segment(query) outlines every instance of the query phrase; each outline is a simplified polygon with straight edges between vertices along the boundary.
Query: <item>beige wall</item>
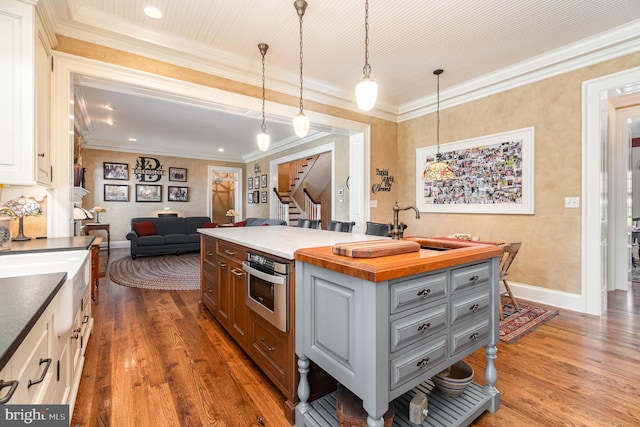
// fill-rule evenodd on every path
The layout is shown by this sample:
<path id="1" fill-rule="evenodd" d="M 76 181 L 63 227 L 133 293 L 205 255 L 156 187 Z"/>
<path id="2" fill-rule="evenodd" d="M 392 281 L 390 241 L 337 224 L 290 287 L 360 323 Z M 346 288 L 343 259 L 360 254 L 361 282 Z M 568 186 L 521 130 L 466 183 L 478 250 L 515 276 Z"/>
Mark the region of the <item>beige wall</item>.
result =
<path id="1" fill-rule="evenodd" d="M 409 225 L 408 234 L 429 235 L 447 235 L 458 232 L 476 234 L 484 240 L 505 242 L 522 241 L 523 246 L 510 271 L 511 278 L 515 281 L 542 287 L 579 294 L 581 289 L 581 209 L 564 209 L 564 196 L 581 197 L 582 131 L 582 82 L 634 66 L 640 65 L 640 54 L 635 54 L 551 78 L 441 111 L 441 144 L 476 137 L 533 126 L 535 130 L 535 213 L 531 215 L 440 214 L 424 213 L 418 221 L 410 214 L 401 212 L 402 218 Z M 398 159 L 415 159 L 416 148 L 435 145 L 435 113 L 399 124 L 398 134 Z M 415 200 L 415 168 L 412 164 L 400 170 L 399 182 L 400 200 L 412 205 Z"/>
<path id="2" fill-rule="evenodd" d="M 541 287 L 580 294 L 580 273 L 581 227 L 580 210 L 564 208 L 564 196 L 581 196 L 581 116 L 582 112 L 581 85 L 584 81 L 640 65 L 640 53 L 612 60 L 441 111 L 441 143 L 482 136 L 531 126 L 535 127 L 535 215 L 521 215 L 423 214 L 418 221 L 408 212 L 401 212 L 401 219 L 410 225 L 407 233 L 417 235 L 445 235 L 457 232 L 475 233 L 485 240 L 523 241 L 523 248 L 511 271 L 513 280 Z M 369 209 L 372 221 L 387 222 L 393 217 L 391 209 L 396 199 L 401 206 L 415 205 L 415 149 L 435 144 L 434 114 L 428 115 L 398 124 L 306 100 L 305 107 L 309 110 L 370 124 L 371 128 L 371 184 L 376 183 L 375 168 L 388 169 L 395 182 L 390 192 L 371 194 L 378 207 Z M 154 60 L 72 39 L 59 37 L 59 51 L 260 98 L 260 88 Z M 267 90 L 268 101 L 295 106 L 298 102 L 295 97 Z M 246 216 L 263 216 L 268 205 L 259 204 L 246 209 Z M 251 175 L 254 164 L 249 164 L 246 171 Z M 268 164 L 262 164 L 262 170 L 266 172 Z"/>
<path id="3" fill-rule="evenodd" d="M 86 169 L 85 180 L 85 188 L 91 192 L 83 198 L 83 208 L 90 209 L 96 205 L 103 207 L 108 211 L 100 214 L 100 222 L 105 223 L 110 223 L 111 241 L 124 241 L 126 235 L 130 230 L 130 219 L 134 217 L 154 217 L 166 207 L 170 207 L 172 212 L 178 213 L 180 217 L 191 216 L 211 216 L 207 209 L 207 188 L 208 166 L 212 165 L 219 166 L 244 168 L 244 164 L 155 155 L 148 153 L 128 153 L 84 148 L 82 159 L 83 165 Z M 136 185 L 141 183 L 133 174 L 133 170 L 139 155 L 154 157 L 160 161 L 167 174 L 157 182 L 148 183 L 162 186 L 162 202 L 136 202 Z M 103 162 L 127 163 L 129 167 L 129 180 L 105 180 L 103 172 Z M 104 201 L 104 184 L 129 185 L 129 202 L 109 201 Z M 168 202 L 168 186 L 185 186 L 189 188 L 189 202 Z M 187 182 L 169 181 L 168 172 L 170 167 L 187 168 Z"/>

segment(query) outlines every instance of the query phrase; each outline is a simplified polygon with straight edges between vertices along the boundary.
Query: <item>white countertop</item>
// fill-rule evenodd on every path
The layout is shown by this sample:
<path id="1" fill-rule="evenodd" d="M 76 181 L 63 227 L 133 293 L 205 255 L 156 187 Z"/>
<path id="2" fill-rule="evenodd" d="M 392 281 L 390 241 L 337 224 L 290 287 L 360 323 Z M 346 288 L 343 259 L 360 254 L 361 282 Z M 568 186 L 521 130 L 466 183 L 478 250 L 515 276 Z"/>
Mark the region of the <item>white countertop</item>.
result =
<path id="1" fill-rule="evenodd" d="M 207 228 L 198 229 L 199 233 L 221 239 L 287 259 L 293 260 L 295 251 L 302 248 L 329 246 L 339 243 L 369 240 L 376 240 L 385 239 L 385 237 L 370 235 L 339 232 L 306 228 L 283 226 L 254 226 L 250 227 L 229 227 Z"/>

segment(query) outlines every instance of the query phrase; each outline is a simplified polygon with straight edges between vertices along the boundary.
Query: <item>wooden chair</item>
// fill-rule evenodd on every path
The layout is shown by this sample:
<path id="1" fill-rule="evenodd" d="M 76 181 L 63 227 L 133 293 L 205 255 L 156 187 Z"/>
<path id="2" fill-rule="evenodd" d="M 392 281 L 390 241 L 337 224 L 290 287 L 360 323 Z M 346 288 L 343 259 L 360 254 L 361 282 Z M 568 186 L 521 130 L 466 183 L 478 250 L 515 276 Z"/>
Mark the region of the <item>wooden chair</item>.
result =
<path id="1" fill-rule="evenodd" d="M 507 280 L 508 276 L 508 271 L 521 247 L 521 242 L 514 243 L 503 244 L 503 254 L 500 261 L 500 275 L 499 279 L 504 285 L 506 290 L 505 294 L 509 296 L 513 305 L 516 310 L 520 310 L 516 299 L 511 290 Z M 501 300 L 499 304 L 500 314 L 500 320 L 504 320 L 503 311 Z"/>

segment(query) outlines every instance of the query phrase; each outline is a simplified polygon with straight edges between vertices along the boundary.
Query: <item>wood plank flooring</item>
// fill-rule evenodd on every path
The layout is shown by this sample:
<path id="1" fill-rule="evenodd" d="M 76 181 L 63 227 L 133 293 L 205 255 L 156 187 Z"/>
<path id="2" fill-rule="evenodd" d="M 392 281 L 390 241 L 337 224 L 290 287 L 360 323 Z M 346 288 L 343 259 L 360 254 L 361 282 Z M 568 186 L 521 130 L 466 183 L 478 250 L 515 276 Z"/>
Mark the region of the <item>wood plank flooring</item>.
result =
<path id="1" fill-rule="evenodd" d="M 166 426 L 288 426 L 282 414 L 283 397 L 255 365 L 219 326 L 209 313 L 199 307 L 199 293 L 194 291 L 157 291 L 129 288 L 110 282 L 108 275 L 101 278 L 93 307 L 94 331 L 87 348 L 85 365 L 71 424 L 75 426 L 149 427 Z M 513 344 L 499 343 L 496 364 L 502 408 L 495 414 L 486 413 L 474 422 L 475 426 L 638 426 L 640 422 L 640 285 L 635 283 L 631 292 L 610 292 L 608 313 L 600 318 L 562 310 L 558 316 Z M 483 384 L 484 353 L 479 351 L 466 359 L 475 369 L 477 382 Z M 111 261 L 128 253 L 123 249 L 111 249 Z"/>

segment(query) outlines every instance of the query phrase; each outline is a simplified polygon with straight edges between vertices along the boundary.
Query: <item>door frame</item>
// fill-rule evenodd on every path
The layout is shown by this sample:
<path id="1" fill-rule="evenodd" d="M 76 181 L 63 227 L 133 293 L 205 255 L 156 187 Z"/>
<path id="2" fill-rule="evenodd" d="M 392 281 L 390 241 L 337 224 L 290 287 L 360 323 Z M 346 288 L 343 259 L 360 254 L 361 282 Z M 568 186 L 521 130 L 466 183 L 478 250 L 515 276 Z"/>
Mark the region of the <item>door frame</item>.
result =
<path id="1" fill-rule="evenodd" d="M 207 192 L 208 196 L 207 201 L 207 212 L 213 221 L 212 193 L 213 189 L 212 182 L 214 173 L 218 172 L 235 173 L 237 178 L 234 188 L 234 208 L 237 214 L 237 218 L 244 218 L 243 211 L 243 186 L 244 180 L 242 168 L 208 165 Z"/>

